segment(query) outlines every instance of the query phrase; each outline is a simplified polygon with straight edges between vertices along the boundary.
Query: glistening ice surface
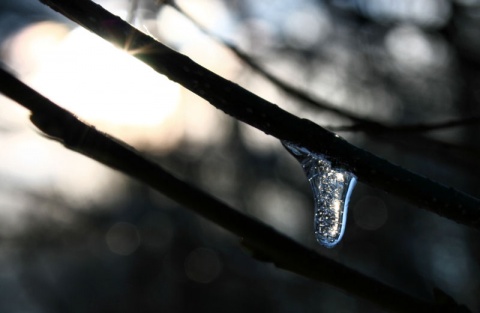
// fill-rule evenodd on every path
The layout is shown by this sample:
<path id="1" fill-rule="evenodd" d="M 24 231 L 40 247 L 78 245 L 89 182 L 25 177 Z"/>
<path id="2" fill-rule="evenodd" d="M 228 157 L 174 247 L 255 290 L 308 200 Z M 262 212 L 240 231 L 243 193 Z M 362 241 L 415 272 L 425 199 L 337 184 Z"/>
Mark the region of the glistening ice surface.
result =
<path id="1" fill-rule="evenodd" d="M 309 181 L 313 192 L 315 208 L 314 221 L 314 228 L 317 241 L 322 245 L 329 248 L 333 247 L 340 242 L 345 231 L 346 221 L 349 199 L 356 183 L 356 177 L 351 173 L 343 169 L 333 168 L 328 160 L 321 154 L 314 153 L 303 147 L 298 146 L 289 142 L 281 141 L 287 150 L 300 162 Z"/>

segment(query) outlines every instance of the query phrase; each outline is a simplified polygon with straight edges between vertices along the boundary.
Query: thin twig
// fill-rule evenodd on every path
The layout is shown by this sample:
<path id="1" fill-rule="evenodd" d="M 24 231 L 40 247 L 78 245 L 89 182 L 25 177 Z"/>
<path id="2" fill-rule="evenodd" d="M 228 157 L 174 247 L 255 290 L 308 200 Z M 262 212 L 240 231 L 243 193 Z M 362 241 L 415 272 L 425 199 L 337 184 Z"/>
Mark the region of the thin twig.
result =
<path id="1" fill-rule="evenodd" d="M 63 143 L 66 147 L 122 172 L 141 181 L 197 213 L 243 238 L 244 244 L 253 251 L 253 255 L 263 260 L 272 262 L 279 267 L 310 278 L 323 282 L 370 301 L 387 309 L 398 312 L 431 312 L 445 307 L 426 302 L 384 284 L 310 250 L 261 222 L 234 209 L 192 185 L 173 176 L 158 165 L 142 156 L 132 148 L 82 122 L 69 112 L 61 108 L 26 85 L 0 67 L 0 91 L 32 112 L 31 121 L 51 138 Z"/>
<path id="2" fill-rule="evenodd" d="M 233 44 L 216 35 L 204 27 L 188 14 L 177 4 L 175 0 L 166 0 L 164 4 L 168 4 L 193 23 L 201 31 L 227 48 L 238 58 L 277 87 L 281 89 L 289 95 L 314 108 L 331 112 L 343 117 L 352 120 L 355 124 L 347 126 L 324 126 L 327 130 L 341 132 L 362 132 L 367 134 L 389 144 L 404 145 L 407 141 L 409 150 L 418 153 L 427 154 L 459 167 L 465 167 L 467 159 L 476 159 L 478 152 L 471 148 L 463 145 L 451 144 L 442 140 L 426 137 L 417 133 L 478 124 L 480 117 L 474 117 L 448 121 L 443 122 L 405 125 L 389 125 L 373 119 L 357 115 L 327 101 L 315 98 L 306 92 L 299 89 L 272 74 L 246 53 L 242 51 Z M 431 154 L 431 151 L 442 149 L 448 149 L 449 154 L 443 153 Z"/>
<path id="3" fill-rule="evenodd" d="M 402 125 L 388 126 L 389 131 L 396 132 L 412 133 L 425 132 L 448 129 L 449 128 L 462 127 L 476 125 L 480 124 L 480 116 L 475 116 L 473 117 L 465 117 L 443 121 L 427 123 L 422 123 L 406 125 Z M 367 131 L 365 125 L 361 124 L 354 124 L 356 125 L 334 126 L 326 126 L 324 127 L 333 131 L 353 132 L 360 131 Z"/>
<path id="4" fill-rule="evenodd" d="M 314 152 L 325 155 L 334 165 L 342 167 L 354 173 L 360 181 L 395 195 L 418 206 L 467 226 L 480 228 L 480 200 L 459 191 L 449 188 L 406 170 L 359 148 L 355 147 L 336 135 L 308 120 L 299 118 L 283 110 L 277 106 L 202 67 L 187 57 L 171 49 L 147 35 L 137 30 L 121 19 L 91 1 L 83 0 L 64 1 L 60 0 L 40 0 L 45 4 L 115 45 L 127 50 L 144 63 L 203 98 L 222 111 L 274 137 L 301 145 Z"/>
<path id="5" fill-rule="evenodd" d="M 169 0 L 164 3 L 169 5 L 176 10 L 195 25 L 199 30 L 227 48 L 237 57 L 243 62 L 262 76 L 285 92 L 291 95 L 305 103 L 310 105 L 315 108 L 335 113 L 340 116 L 344 117 L 359 123 L 359 124 L 368 123 L 374 123 L 364 119 L 364 118 L 353 113 L 347 111 L 324 100 L 315 99 L 310 95 L 296 88 L 272 74 L 264 68 L 255 60 L 232 43 L 227 41 L 213 33 L 199 23 L 179 6 L 177 4 L 175 0 Z"/>
<path id="6" fill-rule="evenodd" d="M 230 50 L 235 56 L 273 84 L 304 103 L 311 105 L 312 107 L 321 109 L 349 119 L 357 123 L 356 124 L 347 126 L 325 126 L 325 128 L 335 131 L 360 131 L 373 134 L 379 131 L 384 133 L 399 132 L 425 132 L 463 126 L 480 124 L 480 116 L 455 119 L 446 121 L 427 123 L 422 123 L 407 125 L 390 125 L 349 112 L 334 104 L 324 99 L 320 100 L 297 88 L 285 81 L 277 77 L 271 73 L 261 65 L 253 58 L 232 43 L 213 33 L 202 25 L 180 7 L 175 0 L 170 0 L 165 2 L 194 24 L 199 30 L 224 46 Z"/>

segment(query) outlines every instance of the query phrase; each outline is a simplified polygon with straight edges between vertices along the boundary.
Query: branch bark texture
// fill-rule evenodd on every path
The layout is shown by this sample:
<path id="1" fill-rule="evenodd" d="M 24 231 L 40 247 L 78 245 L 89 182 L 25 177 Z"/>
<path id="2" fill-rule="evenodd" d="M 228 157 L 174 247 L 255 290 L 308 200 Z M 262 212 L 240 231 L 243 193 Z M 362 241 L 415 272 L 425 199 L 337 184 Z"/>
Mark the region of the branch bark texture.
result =
<path id="1" fill-rule="evenodd" d="M 48 136 L 59 141 L 68 148 L 82 154 L 141 181 L 195 212 L 243 238 L 245 244 L 260 260 L 273 262 L 276 266 L 325 283 L 372 302 L 393 312 L 448 312 L 446 306 L 421 300 L 320 255 L 276 231 L 269 226 L 234 209 L 192 185 L 177 178 L 153 162 L 142 156 L 132 148 L 82 122 L 69 112 L 61 108 L 26 85 L 0 67 L 0 92 L 32 111 L 31 121 Z"/>
<path id="2" fill-rule="evenodd" d="M 352 145 L 336 135 L 308 120 L 299 118 L 237 85 L 219 76 L 197 64 L 189 58 L 171 49 L 147 35 L 139 31 L 118 17 L 108 12 L 98 5 L 88 0 L 40 0 L 44 3 L 80 25 L 119 47 L 123 48 L 158 72 L 164 75 L 200 96 L 222 111 L 276 138 L 289 141 L 305 147 L 317 153 L 323 154 L 336 166 L 341 166 L 354 173 L 362 182 L 395 195 L 413 204 L 450 219 L 471 227 L 480 228 L 480 200 L 459 191 L 444 186 L 392 164 Z"/>

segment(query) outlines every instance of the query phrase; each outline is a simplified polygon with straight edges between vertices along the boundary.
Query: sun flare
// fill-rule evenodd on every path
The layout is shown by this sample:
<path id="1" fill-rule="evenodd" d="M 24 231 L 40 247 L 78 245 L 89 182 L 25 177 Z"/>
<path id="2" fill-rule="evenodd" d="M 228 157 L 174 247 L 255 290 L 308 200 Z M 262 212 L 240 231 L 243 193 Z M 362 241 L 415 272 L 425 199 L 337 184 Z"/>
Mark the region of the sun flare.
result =
<path id="1" fill-rule="evenodd" d="M 71 111 L 81 118 L 131 143 L 146 143 L 151 146 L 156 140 L 159 145 L 166 146 L 162 138 L 166 138 L 168 147 L 182 136 L 172 126 L 179 117 L 181 92 L 180 87 L 130 55 L 127 51 L 116 48 L 111 44 L 82 28 L 76 28 L 70 31 L 63 25 L 51 22 L 43 22 L 27 27 L 14 37 L 9 46 L 9 57 L 16 70 L 23 75 L 26 82 L 34 88 L 58 104 Z"/>

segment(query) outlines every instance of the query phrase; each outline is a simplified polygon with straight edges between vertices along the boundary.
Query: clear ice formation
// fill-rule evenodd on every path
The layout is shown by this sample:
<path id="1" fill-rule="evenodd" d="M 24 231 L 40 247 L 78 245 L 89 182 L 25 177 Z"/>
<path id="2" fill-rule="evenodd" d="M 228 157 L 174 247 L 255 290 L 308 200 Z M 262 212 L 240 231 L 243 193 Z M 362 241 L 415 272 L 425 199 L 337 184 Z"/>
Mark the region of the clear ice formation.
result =
<path id="1" fill-rule="evenodd" d="M 300 162 L 309 181 L 313 192 L 315 205 L 314 224 L 315 235 L 318 242 L 327 248 L 331 248 L 338 244 L 342 238 L 345 230 L 348 206 L 350 197 L 356 183 L 356 176 L 352 173 L 340 168 L 333 168 L 330 161 L 320 154 L 314 153 L 303 147 L 298 146 L 290 142 L 282 141 L 282 143 L 291 154 Z"/>

